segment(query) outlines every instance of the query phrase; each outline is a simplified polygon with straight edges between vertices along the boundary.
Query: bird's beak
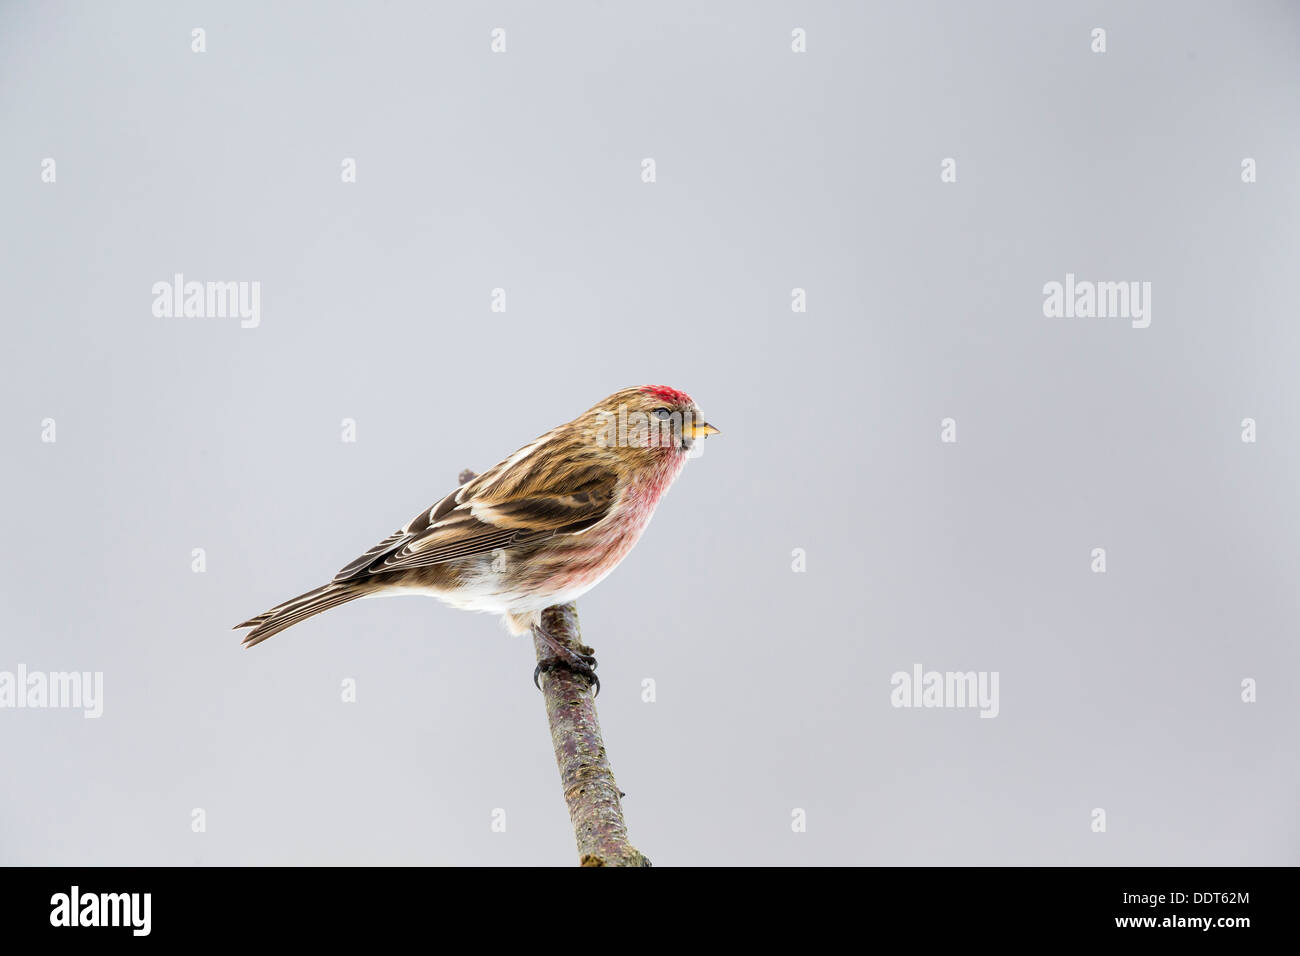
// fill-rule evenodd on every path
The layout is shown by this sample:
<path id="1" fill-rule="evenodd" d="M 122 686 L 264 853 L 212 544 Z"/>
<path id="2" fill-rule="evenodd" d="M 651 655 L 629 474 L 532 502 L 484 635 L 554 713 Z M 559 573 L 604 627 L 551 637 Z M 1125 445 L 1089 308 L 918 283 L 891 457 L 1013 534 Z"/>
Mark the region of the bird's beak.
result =
<path id="1" fill-rule="evenodd" d="M 707 423 L 697 424 L 692 426 L 692 433 L 688 437 L 696 439 L 710 435 L 721 433 L 719 429 Z"/>

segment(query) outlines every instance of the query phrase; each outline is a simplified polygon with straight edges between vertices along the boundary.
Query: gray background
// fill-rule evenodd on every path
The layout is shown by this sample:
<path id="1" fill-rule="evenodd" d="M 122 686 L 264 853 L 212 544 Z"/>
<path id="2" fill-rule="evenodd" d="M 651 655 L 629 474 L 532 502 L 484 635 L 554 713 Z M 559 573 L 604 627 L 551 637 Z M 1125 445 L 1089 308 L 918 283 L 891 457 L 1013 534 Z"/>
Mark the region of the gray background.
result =
<path id="1" fill-rule="evenodd" d="M 579 605 L 605 681 L 599 707 L 635 842 L 658 864 L 1300 863 L 1296 723 L 1297 434 L 1300 12 L 1294 4 L 550 4 L 9 4 L 0 5 L 0 248 L 5 340 L 0 356 L 4 473 L 0 669 L 104 671 L 105 713 L 0 710 L 0 863 L 293 863 L 571 864 L 574 852 L 528 645 L 492 620 L 421 599 L 354 602 L 243 652 L 230 625 L 316 584 L 448 490 L 461 467 L 485 467 L 619 387 L 659 381 L 687 389 L 724 433 L 690 464 L 628 561 Z M 1000 671 L 1001 714 L 891 708 L 889 675 L 919 662 L 928 669 Z M 151 286 L 178 271 L 193 279 L 261 281 L 262 322 L 153 317 Z M 1153 282 L 1153 321 L 1043 318 L 1041 288 L 1065 276 Z M 1107 548 L 1109 573 L 1090 573 L 1091 548 Z M 1089 51 L 1092 27 L 1108 29 L 1108 53 Z M 958 444 L 938 441 L 945 416 L 958 420 Z M 794 286 L 808 289 L 808 314 L 791 314 Z M 207 29 L 207 53 L 190 52 L 191 27 Z M 1258 444 L 1239 440 L 1245 416 L 1259 421 Z M 488 311 L 496 286 L 508 289 L 508 313 Z M 1259 680 L 1259 703 L 1240 702 L 1245 677 Z M 1107 810 L 1108 833 L 1090 832 L 1091 808 Z M 808 53 L 790 52 L 793 27 L 808 30 Z M 58 420 L 57 444 L 40 442 L 42 418 Z M 1245 156 L 1258 160 L 1259 183 L 1240 182 Z M 488 52 L 496 26 L 507 29 L 508 53 Z M 339 182 L 346 156 L 358 159 L 358 183 Z M 57 184 L 40 182 L 42 158 L 57 159 Z M 951 155 L 959 182 L 940 183 L 939 162 Z M 645 156 L 657 159 L 658 183 L 639 181 Z M 791 573 L 791 549 L 807 549 L 807 573 Z M 357 443 L 339 441 L 344 417 L 358 420 Z M 358 702 L 340 703 L 342 679 L 357 680 Z M 193 547 L 207 549 L 207 573 L 191 573 Z M 207 810 L 207 833 L 190 832 L 193 807 Z M 807 833 L 790 831 L 794 807 L 808 811 Z M 507 810 L 507 833 L 490 832 L 495 807 Z"/>

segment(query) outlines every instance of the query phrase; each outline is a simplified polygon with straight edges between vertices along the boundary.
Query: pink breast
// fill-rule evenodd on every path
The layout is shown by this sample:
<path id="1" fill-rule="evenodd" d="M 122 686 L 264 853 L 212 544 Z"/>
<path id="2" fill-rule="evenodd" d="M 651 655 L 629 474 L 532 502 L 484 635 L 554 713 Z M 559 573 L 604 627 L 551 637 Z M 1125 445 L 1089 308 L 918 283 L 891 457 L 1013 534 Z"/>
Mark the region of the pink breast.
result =
<path id="1" fill-rule="evenodd" d="M 604 577 L 626 557 L 643 533 L 663 495 L 676 477 L 685 461 L 685 455 L 674 455 L 672 461 L 634 482 L 628 489 L 615 512 L 609 519 L 585 533 L 575 536 L 558 563 L 555 584 L 564 589 L 587 586 Z"/>

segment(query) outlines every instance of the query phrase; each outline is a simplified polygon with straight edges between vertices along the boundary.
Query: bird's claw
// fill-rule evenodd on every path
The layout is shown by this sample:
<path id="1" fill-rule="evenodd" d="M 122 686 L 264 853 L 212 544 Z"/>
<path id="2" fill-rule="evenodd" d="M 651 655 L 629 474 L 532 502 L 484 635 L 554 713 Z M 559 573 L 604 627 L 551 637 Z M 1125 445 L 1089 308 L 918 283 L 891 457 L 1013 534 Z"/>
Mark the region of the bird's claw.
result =
<path id="1" fill-rule="evenodd" d="M 539 676 L 543 672 L 547 672 L 558 667 L 564 668 L 573 673 L 586 677 L 593 690 L 593 697 L 598 696 L 600 685 L 599 679 L 595 673 L 597 662 L 593 648 L 579 642 L 571 643 L 555 638 L 543 627 L 535 627 L 535 633 L 549 648 L 552 653 L 538 663 L 533 674 L 534 685 L 540 690 Z"/>
<path id="2" fill-rule="evenodd" d="M 565 660 L 558 657 L 550 657 L 536 665 L 533 676 L 534 685 L 541 691 L 539 679 L 541 673 L 548 672 L 557 668 L 563 668 L 587 678 L 593 690 L 593 697 L 599 696 L 600 682 L 595 672 L 597 662 L 594 656 L 587 654 L 580 654 L 574 653 L 570 660 Z"/>

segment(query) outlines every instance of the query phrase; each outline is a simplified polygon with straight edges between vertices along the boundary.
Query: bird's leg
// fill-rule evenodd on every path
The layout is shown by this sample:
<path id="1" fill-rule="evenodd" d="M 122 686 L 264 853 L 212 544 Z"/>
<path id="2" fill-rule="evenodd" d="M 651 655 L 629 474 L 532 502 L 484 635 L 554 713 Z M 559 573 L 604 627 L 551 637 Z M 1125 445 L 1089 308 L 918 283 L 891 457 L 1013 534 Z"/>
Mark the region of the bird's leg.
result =
<path id="1" fill-rule="evenodd" d="M 593 696 L 598 695 L 600 686 L 599 678 L 594 674 L 597 663 L 593 648 L 580 643 L 575 647 L 553 636 L 540 623 L 534 626 L 534 630 L 553 655 L 538 663 L 533 674 L 534 683 L 540 690 L 539 677 L 541 673 L 549 671 L 557 667 L 562 667 L 587 678 L 593 687 Z"/>

